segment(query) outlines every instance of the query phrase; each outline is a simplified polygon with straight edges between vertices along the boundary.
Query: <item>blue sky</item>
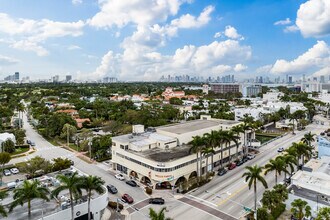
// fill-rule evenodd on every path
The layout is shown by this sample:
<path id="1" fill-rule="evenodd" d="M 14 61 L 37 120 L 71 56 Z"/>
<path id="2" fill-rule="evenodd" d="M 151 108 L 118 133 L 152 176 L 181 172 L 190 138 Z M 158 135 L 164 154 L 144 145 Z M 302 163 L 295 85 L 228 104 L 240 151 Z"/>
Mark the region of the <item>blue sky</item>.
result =
<path id="1" fill-rule="evenodd" d="M 208 0 L 83 0 L 63 0 L 59 1 L 47 0 L 13 0 L 0 2 L 0 79 L 17 71 L 21 72 L 21 76 L 28 76 L 32 79 L 40 78 L 46 79 L 54 75 L 64 76 L 70 73 L 76 79 L 100 79 L 107 76 L 113 76 L 123 80 L 157 80 L 163 75 L 177 75 L 188 74 L 192 76 L 215 77 L 233 73 L 239 79 L 252 78 L 258 75 L 267 75 L 273 77 L 291 75 L 298 79 L 302 74 L 313 76 L 330 75 L 330 1 L 326 0 Z"/>

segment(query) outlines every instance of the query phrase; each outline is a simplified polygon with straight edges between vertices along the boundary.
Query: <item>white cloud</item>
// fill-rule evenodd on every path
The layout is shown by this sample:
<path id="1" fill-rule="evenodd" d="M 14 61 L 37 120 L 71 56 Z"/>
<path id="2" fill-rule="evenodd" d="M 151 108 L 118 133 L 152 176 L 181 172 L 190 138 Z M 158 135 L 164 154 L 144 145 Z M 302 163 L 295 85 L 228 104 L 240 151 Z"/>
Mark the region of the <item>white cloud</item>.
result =
<path id="1" fill-rule="evenodd" d="M 115 55 L 110 51 L 104 56 L 100 65 L 92 75 L 103 76 L 106 74 L 112 76 L 116 76 L 123 80 L 139 79 L 140 80 L 154 80 L 162 75 L 173 74 L 187 74 L 206 77 L 211 74 L 215 75 L 231 71 L 243 71 L 247 67 L 241 63 L 250 59 L 251 55 L 251 48 L 248 46 L 241 45 L 239 41 L 229 39 L 224 41 L 215 41 L 207 45 L 204 45 L 197 47 L 193 45 L 187 45 L 181 48 L 178 48 L 173 55 L 164 55 L 154 51 L 147 47 L 133 46 L 125 48 L 124 53 Z"/>
<path id="2" fill-rule="evenodd" d="M 237 72 L 241 72 L 246 70 L 249 68 L 245 65 L 241 64 L 236 64 L 234 68 L 234 71 Z"/>
<path id="3" fill-rule="evenodd" d="M 329 76 L 330 74 L 330 66 L 326 66 L 328 67 L 325 67 L 319 70 L 312 74 L 312 76 L 316 77 L 323 76 Z"/>
<path id="4" fill-rule="evenodd" d="M 273 66 L 274 65 L 265 65 L 263 66 L 262 66 L 256 69 L 256 73 L 259 74 L 264 74 L 269 73 Z"/>
<path id="5" fill-rule="evenodd" d="M 287 61 L 282 59 L 277 60 L 270 71 L 271 73 L 280 74 L 306 74 L 319 69 L 330 66 L 330 47 L 323 41 L 318 41 L 315 45 L 303 54 L 291 61 Z"/>
<path id="6" fill-rule="evenodd" d="M 101 10 L 87 22 L 91 25 L 100 28 L 111 28 L 112 26 L 123 27 L 129 23 L 133 23 L 139 25 L 151 25 L 160 22 L 166 21 L 169 16 L 173 16 L 177 14 L 179 9 L 180 5 L 185 2 L 191 2 L 186 0 L 141 0 L 103 0 L 98 2 Z"/>
<path id="7" fill-rule="evenodd" d="M 198 28 L 208 23 L 211 19 L 210 14 L 214 11 L 214 7 L 212 6 L 207 6 L 197 18 L 196 17 L 189 14 L 182 15 L 180 18 L 172 20 L 171 22 L 171 26 L 179 28 Z"/>
<path id="8" fill-rule="evenodd" d="M 291 24 L 291 20 L 288 18 L 284 19 L 286 20 L 280 20 L 274 23 L 274 25 L 286 25 Z"/>
<path id="9" fill-rule="evenodd" d="M 299 29 L 304 37 L 320 37 L 325 36 L 330 34 L 330 0 L 309 0 L 301 5 L 297 12 L 296 24 Z"/>
<path id="10" fill-rule="evenodd" d="M 13 47 L 11 48 L 19 49 L 25 51 L 31 51 L 35 52 L 38 56 L 47 56 L 49 53 L 45 48 L 39 45 L 35 42 L 27 40 L 21 40 L 16 42 L 9 46 Z"/>
<path id="11" fill-rule="evenodd" d="M 291 25 L 286 27 L 285 26 L 284 32 L 288 33 L 291 32 L 295 32 L 299 31 L 299 28 L 295 25 Z"/>
<path id="12" fill-rule="evenodd" d="M 214 34 L 214 38 L 218 38 L 222 36 L 222 33 L 221 32 L 217 32 Z"/>
<path id="13" fill-rule="evenodd" d="M 82 29 L 85 25 L 83 21 L 71 22 L 58 22 L 46 19 L 39 20 L 25 19 L 20 18 L 16 19 L 12 18 L 8 15 L 0 12 L 0 31 L 10 36 L 17 38 L 19 40 L 11 40 L 13 41 L 10 46 L 13 48 L 20 49 L 28 51 L 34 51 L 40 56 L 44 56 L 48 54 L 48 51 L 42 46 L 39 44 L 50 38 L 62 37 L 69 36 L 76 37 L 82 35 L 83 33 Z"/>
<path id="14" fill-rule="evenodd" d="M 75 5 L 77 5 L 82 4 L 82 0 L 72 0 L 72 4 Z"/>
<path id="15" fill-rule="evenodd" d="M 17 59 L 10 57 L 2 55 L 0 55 L 0 65 L 10 65 L 15 64 L 19 62 Z"/>
<path id="16" fill-rule="evenodd" d="M 225 36 L 231 39 L 238 39 L 242 40 L 245 38 L 242 35 L 238 34 L 237 30 L 233 27 L 229 25 L 230 26 L 226 26 L 224 33 Z"/>
<path id="17" fill-rule="evenodd" d="M 66 48 L 69 50 L 78 50 L 82 48 L 76 45 L 71 45 Z"/>

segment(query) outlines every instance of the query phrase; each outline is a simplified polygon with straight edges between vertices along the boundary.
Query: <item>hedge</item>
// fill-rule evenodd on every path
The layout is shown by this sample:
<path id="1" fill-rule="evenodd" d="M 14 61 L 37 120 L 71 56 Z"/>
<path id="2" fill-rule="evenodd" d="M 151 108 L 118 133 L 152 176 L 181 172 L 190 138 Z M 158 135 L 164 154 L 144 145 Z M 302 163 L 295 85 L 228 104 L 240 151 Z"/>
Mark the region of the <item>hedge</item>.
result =
<path id="1" fill-rule="evenodd" d="M 109 201 L 108 204 L 109 207 L 116 210 L 117 208 L 117 202 Z M 118 207 L 120 211 L 124 208 L 122 204 L 118 203 Z"/>
<path id="2" fill-rule="evenodd" d="M 271 214 L 273 218 L 273 219 L 277 219 L 285 210 L 286 209 L 286 205 L 284 204 L 280 204 L 279 206 L 275 208 Z"/>

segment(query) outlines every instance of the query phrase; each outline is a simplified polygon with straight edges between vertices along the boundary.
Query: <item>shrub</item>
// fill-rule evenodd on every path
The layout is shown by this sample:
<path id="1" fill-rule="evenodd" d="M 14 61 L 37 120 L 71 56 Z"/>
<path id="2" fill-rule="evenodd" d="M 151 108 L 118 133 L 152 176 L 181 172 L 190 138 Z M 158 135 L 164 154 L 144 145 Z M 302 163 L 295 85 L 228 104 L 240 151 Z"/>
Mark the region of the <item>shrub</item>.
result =
<path id="1" fill-rule="evenodd" d="M 152 189 L 148 187 L 146 187 L 146 193 L 149 195 L 153 194 L 152 193 Z"/>
<path id="2" fill-rule="evenodd" d="M 285 204 L 280 204 L 279 206 L 275 208 L 271 214 L 273 218 L 273 219 L 277 219 L 285 210 L 286 206 Z"/>
<path id="3" fill-rule="evenodd" d="M 109 201 L 108 204 L 109 207 L 116 210 L 117 208 L 117 202 Z M 124 208 L 122 204 L 118 203 L 118 207 L 120 211 Z"/>

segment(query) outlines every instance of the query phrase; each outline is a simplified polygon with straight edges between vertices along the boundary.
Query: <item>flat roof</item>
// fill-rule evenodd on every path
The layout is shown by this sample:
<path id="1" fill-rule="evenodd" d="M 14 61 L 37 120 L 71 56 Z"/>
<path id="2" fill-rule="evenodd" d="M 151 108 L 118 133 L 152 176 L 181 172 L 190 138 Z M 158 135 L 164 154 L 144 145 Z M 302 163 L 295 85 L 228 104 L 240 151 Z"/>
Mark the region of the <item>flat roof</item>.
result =
<path id="1" fill-rule="evenodd" d="M 129 150 L 129 152 L 154 161 L 161 162 L 170 162 L 181 158 L 186 156 L 190 155 L 190 154 L 189 150 L 191 146 L 189 145 L 182 145 L 173 148 L 167 149 L 167 150 L 159 148 L 155 148 L 148 150 L 140 152 Z"/>
<path id="2" fill-rule="evenodd" d="M 153 143 L 156 141 L 154 140 L 166 142 L 167 141 L 172 141 L 176 138 L 170 137 L 153 132 L 143 132 L 145 133 L 133 134 L 129 134 L 117 136 L 112 138 L 113 141 L 118 141 L 122 143 L 131 143 L 135 145 L 141 145 Z"/>
<path id="3" fill-rule="evenodd" d="M 236 121 L 228 120 L 217 119 L 205 120 L 200 119 L 198 120 L 189 121 L 182 123 L 169 125 L 165 126 L 157 127 L 156 130 L 164 131 L 166 132 L 178 134 L 182 134 L 204 129 L 221 125 L 233 125 L 241 123 Z"/>
<path id="4" fill-rule="evenodd" d="M 293 194 L 302 198 L 307 199 L 311 201 L 318 202 L 320 203 L 328 206 L 330 204 L 324 200 L 326 199 L 321 199 L 321 197 L 316 195 L 320 195 L 322 196 L 319 192 L 304 188 L 296 186 L 297 185 L 292 185 L 288 187 L 288 191 Z M 326 195 L 322 195 L 326 198 L 328 197 Z"/>

